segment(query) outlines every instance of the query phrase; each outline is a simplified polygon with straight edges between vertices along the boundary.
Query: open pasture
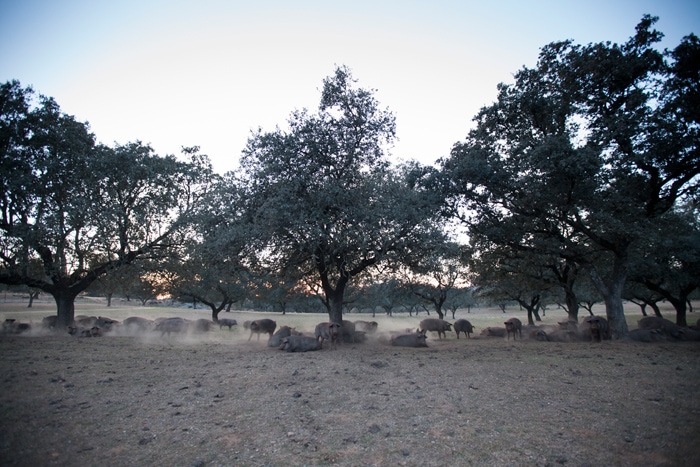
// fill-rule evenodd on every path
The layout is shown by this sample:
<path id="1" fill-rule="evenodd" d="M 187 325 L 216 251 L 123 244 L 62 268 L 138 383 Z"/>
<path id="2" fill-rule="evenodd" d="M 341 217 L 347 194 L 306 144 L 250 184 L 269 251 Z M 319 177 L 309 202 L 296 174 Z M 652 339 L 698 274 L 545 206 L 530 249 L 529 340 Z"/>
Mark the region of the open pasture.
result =
<path id="1" fill-rule="evenodd" d="M 428 348 L 400 348 L 388 346 L 388 331 L 415 327 L 425 316 L 376 316 L 381 332 L 362 344 L 341 344 L 338 349 L 296 354 L 270 348 L 241 328 L 244 320 L 266 317 L 307 332 L 328 315 L 235 312 L 219 314 L 239 321 L 238 330 L 219 329 L 187 338 L 112 336 L 89 338 L 42 334 L 0 337 L 0 458 L 2 465 L 168 465 L 177 466 L 260 465 L 396 465 L 417 466 L 470 465 L 601 465 L 658 466 L 699 465 L 700 409 L 695 402 L 700 383 L 700 345 L 695 342 L 636 343 L 632 342 L 560 343 L 483 338 L 457 339 L 452 331 L 444 341 L 429 333 Z M 114 306 L 79 301 L 75 313 L 123 320 L 127 316 L 210 318 L 208 310 Z M 28 311 L 25 303 L 0 302 L 0 317 L 36 323 L 53 312 L 53 303 L 41 302 Z M 480 330 L 516 316 L 526 323 L 524 312 L 473 308 L 472 313 L 458 312 L 456 318 L 467 318 Z M 550 311 L 544 319 L 551 324 L 563 319 L 563 312 Z M 641 316 L 633 307 L 627 315 L 632 327 Z M 347 315 L 347 319 L 373 319 L 367 315 Z"/>

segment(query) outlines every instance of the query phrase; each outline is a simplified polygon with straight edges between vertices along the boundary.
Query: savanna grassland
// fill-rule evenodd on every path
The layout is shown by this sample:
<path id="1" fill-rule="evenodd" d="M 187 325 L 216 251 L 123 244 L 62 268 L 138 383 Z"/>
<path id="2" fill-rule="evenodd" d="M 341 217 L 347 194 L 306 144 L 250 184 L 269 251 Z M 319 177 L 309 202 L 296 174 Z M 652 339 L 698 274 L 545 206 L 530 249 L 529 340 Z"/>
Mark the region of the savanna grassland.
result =
<path id="1" fill-rule="evenodd" d="M 700 406 L 695 402 L 700 386 L 700 342 L 661 342 L 649 344 L 621 341 L 561 343 L 479 337 L 482 328 L 502 325 L 504 318 L 516 316 L 525 322 L 524 311 L 474 308 L 470 314 L 460 310 L 455 317 L 469 319 L 477 328 L 471 339 L 430 335 L 427 348 L 399 348 L 388 345 L 389 331 L 413 328 L 426 316 L 376 316 L 380 331 L 363 344 L 345 344 L 333 351 L 287 353 L 266 346 L 265 337 L 250 339 L 243 327 L 177 337 L 110 335 L 95 339 L 35 331 L 25 335 L 0 336 L 0 465 L 101 465 L 112 466 L 163 465 L 176 466 L 375 465 L 438 466 L 449 465 L 700 466 Z M 123 320 L 127 316 L 209 318 L 208 311 L 159 307 L 104 306 L 101 302 L 79 301 L 75 313 Z M 326 315 L 254 313 L 239 311 L 219 315 L 239 321 L 267 317 L 309 333 Z M 38 324 L 43 317 L 54 313 L 53 303 L 41 301 L 28 310 L 25 303 L 0 299 L 0 317 Z M 550 311 L 543 321 L 551 324 L 563 319 L 563 312 Z M 626 313 L 632 328 L 641 315 L 635 306 Z M 345 319 L 372 319 L 370 315 L 349 315 Z"/>

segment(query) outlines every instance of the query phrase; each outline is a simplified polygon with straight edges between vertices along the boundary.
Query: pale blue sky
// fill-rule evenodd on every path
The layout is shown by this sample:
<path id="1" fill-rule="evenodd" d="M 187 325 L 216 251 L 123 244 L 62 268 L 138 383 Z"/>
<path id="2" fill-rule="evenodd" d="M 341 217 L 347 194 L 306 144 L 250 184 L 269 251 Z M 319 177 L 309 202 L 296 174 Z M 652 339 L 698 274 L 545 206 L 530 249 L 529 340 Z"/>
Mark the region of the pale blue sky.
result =
<path id="1" fill-rule="evenodd" d="M 90 124 L 99 141 L 109 144 L 140 140 L 151 144 L 158 154 L 178 154 L 181 146 L 199 145 L 220 173 L 234 168 L 251 130 L 260 126 L 268 130 L 284 125 L 293 108 L 317 108 L 322 79 L 333 72 L 335 64 L 349 65 L 361 86 L 377 89 L 377 99 L 396 114 L 399 140 L 391 152 L 396 157 L 429 163 L 448 154 L 453 144 L 464 138 L 478 109 L 494 101 L 498 82 L 511 82 L 513 73 L 522 67 L 535 65 L 540 46 L 567 38 L 581 44 L 601 41 L 626 42 L 644 13 L 661 17 L 655 28 L 667 35 L 662 46 L 672 48 L 688 33 L 700 34 L 700 2 L 681 0 L 495 1 L 334 1 L 114 0 L 0 0 L 0 82 L 16 79 L 43 94 L 54 97 L 63 110 Z"/>

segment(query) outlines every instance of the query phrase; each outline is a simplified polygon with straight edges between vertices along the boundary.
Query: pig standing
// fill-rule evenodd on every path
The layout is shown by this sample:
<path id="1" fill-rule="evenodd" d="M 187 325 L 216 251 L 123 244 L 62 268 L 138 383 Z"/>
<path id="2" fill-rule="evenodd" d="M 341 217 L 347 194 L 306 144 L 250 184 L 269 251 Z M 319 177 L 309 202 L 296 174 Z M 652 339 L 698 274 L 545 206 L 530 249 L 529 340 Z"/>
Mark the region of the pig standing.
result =
<path id="1" fill-rule="evenodd" d="M 229 319 L 223 318 L 225 319 L 218 319 L 217 323 L 219 324 L 221 330 L 224 326 L 226 326 L 231 330 L 233 326 L 237 325 L 237 321 L 234 319 Z"/>
<path id="2" fill-rule="evenodd" d="M 297 330 L 288 326 L 281 326 L 273 335 L 268 342 L 268 347 L 278 347 L 282 344 L 282 340 L 286 337 L 293 335 L 302 335 Z"/>
<path id="3" fill-rule="evenodd" d="M 470 338 L 470 334 L 474 332 L 474 328 L 472 324 L 468 320 L 464 319 L 460 319 L 454 322 L 454 330 L 457 334 L 457 338 L 459 338 L 460 332 L 464 332 L 466 337 Z"/>
<path id="4" fill-rule="evenodd" d="M 510 335 L 512 332 L 514 340 L 516 340 L 516 331 L 522 340 L 522 322 L 517 318 L 511 318 L 504 322 L 506 331 L 507 340 L 509 340 Z"/>
<path id="5" fill-rule="evenodd" d="M 321 343 L 314 337 L 298 335 L 292 335 L 282 338 L 282 340 L 279 349 L 289 352 L 303 352 L 319 350 L 321 349 Z"/>
<path id="6" fill-rule="evenodd" d="M 441 319 L 433 318 L 428 318 L 421 321 L 419 326 L 421 331 L 433 331 L 437 332 L 440 339 L 444 336 L 446 339 L 446 331 L 451 331 L 452 324 L 448 322 Z"/>
<path id="7" fill-rule="evenodd" d="M 588 337 L 589 335 L 591 341 L 601 341 L 605 339 L 610 339 L 610 329 L 607 321 L 605 318 L 598 316 L 588 316 L 582 320 L 580 327 L 582 336 Z M 584 331 L 587 326 L 588 332 Z"/>
<path id="8" fill-rule="evenodd" d="M 414 347 L 428 347 L 426 341 L 426 331 L 418 331 L 413 333 L 397 335 L 392 337 L 390 340 L 391 346 Z"/>
<path id="9" fill-rule="evenodd" d="M 335 347 L 337 347 L 337 343 L 339 338 L 340 328 L 340 324 L 335 322 L 324 322 L 318 324 L 315 329 L 315 335 L 316 339 L 320 341 L 320 346 L 322 347 L 324 340 L 328 340 L 330 344 L 329 350 L 331 350 Z"/>
<path id="10" fill-rule="evenodd" d="M 186 320 L 178 317 L 171 318 L 159 319 L 154 329 L 161 332 L 161 336 L 162 338 L 166 333 L 169 337 L 171 333 L 180 333 L 186 331 L 188 324 Z"/>
<path id="11" fill-rule="evenodd" d="M 269 338 L 271 338 L 276 328 L 276 321 L 269 319 L 258 319 L 250 322 L 250 329 L 251 333 L 248 340 L 249 342 L 254 334 L 257 334 L 257 340 L 259 341 L 260 334 L 265 333 L 269 334 Z"/>
<path id="12" fill-rule="evenodd" d="M 154 323 L 153 321 L 140 317 L 127 317 L 122 323 L 122 329 L 124 329 L 128 332 L 135 333 L 140 333 L 147 332 L 153 329 Z"/>

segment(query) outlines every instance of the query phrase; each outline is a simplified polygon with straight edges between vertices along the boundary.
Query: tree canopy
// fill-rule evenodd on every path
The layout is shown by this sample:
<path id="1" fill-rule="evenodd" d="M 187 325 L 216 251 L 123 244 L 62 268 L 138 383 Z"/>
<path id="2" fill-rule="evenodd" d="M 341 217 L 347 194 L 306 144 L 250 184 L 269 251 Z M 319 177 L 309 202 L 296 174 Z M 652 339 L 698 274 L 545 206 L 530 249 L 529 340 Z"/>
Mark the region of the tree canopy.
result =
<path id="1" fill-rule="evenodd" d="M 189 150 L 193 161 L 181 162 L 172 157 L 156 157 L 150 147 L 138 142 L 112 148 L 96 144 L 88 126 L 63 113 L 54 100 L 43 96 L 35 100 L 33 91 L 14 81 L 0 87 L 0 184 L 2 188 L 0 230 L 0 282 L 13 285 L 24 284 L 52 294 L 57 304 L 59 326 L 73 323 L 75 297 L 103 274 L 110 270 L 142 258 L 163 256 L 180 243 L 188 231 L 187 218 L 206 184 L 211 168 L 207 160 L 196 155 L 196 149 Z"/>
<path id="2" fill-rule="evenodd" d="M 543 47 L 536 68 L 519 70 L 512 85 L 499 84 L 498 102 L 481 110 L 475 118 L 476 125 L 465 141 L 455 145 L 450 157 L 442 162 L 452 200 L 460 207 L 473 243 L 552 253 L 586 267 L 603 298 L 613 331 L 618 335 L 628 332 L 622 309 L 622 291 L 628 274 L 630 248 L 680 201 L 697 200 L 700 168 L 698 110 L 700 43 L 695 35 L 686 36 L 675 50 L 662 52 L 653 48 L 663 35 L 652 28 L 656 18 L 645 16 L 636 28 L 636 34 L 624 44 L 599 43 L 582 46 L 565 40 Z"/>
<path id="3" fill-rule="evenodd" d="M 244 187 L 248 219 L 254 227 L 258 263 L 270 269 L 281 271 L 289 269 L 300 271 L 302 276 L 316 278 L 326 296 L 331 321 L 342 322 L 342 304 L 346 287 L 353 277 L 381 262 L 405 262 L 444 238 L 436 217 L 438 209 L 434 197 L 420 188 L 419 180 L 424 174 L 421 167 L 415 165 L 393 168 L 385 149 L 395 137 L 395 120 L 393 114 L 380 108 L 373 91 L 357 88 L 347 67 L 338 67 L 333 75 L 324 80 L 318 112 L 313 115 L 306 110 L 292 112 L 287 128 L 268 132 L 260 130 L 251 136 L 242 158 L 238 186 Z"/>

